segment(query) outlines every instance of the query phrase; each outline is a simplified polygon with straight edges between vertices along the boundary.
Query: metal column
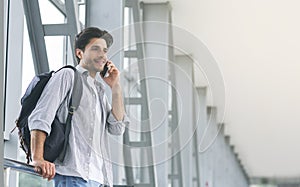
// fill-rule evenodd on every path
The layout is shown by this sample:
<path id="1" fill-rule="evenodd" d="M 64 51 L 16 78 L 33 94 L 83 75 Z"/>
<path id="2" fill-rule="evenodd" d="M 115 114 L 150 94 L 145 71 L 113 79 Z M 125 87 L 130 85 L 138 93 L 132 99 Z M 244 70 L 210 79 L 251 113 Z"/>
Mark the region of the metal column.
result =
<path id="1" fill-rule="evenodd" d="M 170 73 L 169 77 L 171 85 L 171 108 L 169 112 L 170 117 L 170 121 L 169 126 L 172 138 L 171 137 L 170 144 L 171 164 L 169 173 L 168 177 L 170 181 L 171 187 L 182 187 L 183 185 L 182 169 L 180 148 L 181 146 L 178 128 L 179 122 L 178 117 L 179 113 L 178 111 L 177 96 L 177 92 L 176 87 L 173 86 L 176 84 L 175 71 L 175 65 L 173 64 L 175 60 L 175 56 L 174 52 L 175 50 L 174 46 L 173 33 L 173 26 L 170 24 L 170 34 L 169 38 L 170 42 L 169 53 L 169 58 L 171 63 L 169 69 L 170 67 Z M 170 19 L 169 23 L 172 23 L 172 21 L 171 12 L 169 18 Z"/>
<path id="2" fill-rule="evenodd" d="M 204 151 L 202 155 L 201 156 L 202 161 L 203 161 L 201 166 L 205 168 L 206 173 L 202 173 L 205 175 L 202 180 L 206 183 L 204 184 L 210 186 L 215 186 L 215 182 L 217 179 L 215 176 L 215 163 L 217 159 L 218 155 L 218 153 L 216 147 L 215 141 L 217 134 L 217 108 L 213 106 L 208 106 L 207 109 L 207 122 L 206 127 L 204 133 L 203 140 L 200 144 L 204 147 L 200 150 Z"/>
<path id="3" fill-rule="evenodd" d="M 44 36 L 55 36 L 62 35 L 69 36 L 72 44 L 76 35 L 80 30 L 80 26 L 78 18 L 78 5 L 75 3 L 78 1 L 69 0 L 71 1 L 65 1 L 65 6 L 62 2 L 58 3 L 63 6 L 55 6 L 67 17 L 67 23 L 61 24 L 42 24 L 40 10 L 38 0 L 23 0 L 23 4 L 28 28 L 29 35 L 33 57 L 34 65 L 36 74 L 44 72 L 49 71 L 49 67 L 46 48 Z M 75 60 L 75 55 L 74 50 L 72 50 L 73 54 L 73 59 L 74 64 L 77 64 Z M 57 1 L 52 1 L 52 3 L 57 4 Z"/>
<path id="4" fill-rule="evenodd" d="M 171 156 L 172 156 L 171 160 L 171 164 L 170 171 L 168 177 L 170 181 L 171 187 L 182 187 L 183 185 L 182 168 L 181 159 L 182 161 L 180 148 L 181 148 L 180 138 L 178 128 L 179 122 L 178 115 L 177 92 L 176 88 L 173 88 L 173 87 L 176 83 L 175 76 L 175 68 L 172 64 L 170 67 L 170 78 L 172 86 L 172 94 L 171 92 L 172 102 L 172 108 L 170 112 L 170 118 L 171 116 L 170 122 L 171 136 L 172 136 L 170 144 L 171 148 Z M 174 61 L 173 59 L 172 62 Z"/>
<path id="5" fill-rule="evenodd" d="M 199 156 L 199 170 L 200 174 L 199 177 L 200 181 L 200 185 L 201 187 L 205 187 L 205 182 L 203 179 L 206 171 L 202 165 L 204 163 L 203 160 L 202 155 L 203 157 L 203 147 L 201 142 L 202 142 L 204 136 L 205 128 L 207 125 L 207 111 L 206 98 L 207 88 L 205 87 L 196 87 L 196 91 L 197 91 L 196 97 L 198 97 L 199 105 L 193 105 L 195 106 L 195 110 L 198 115 L 199 118 L 195 121 L 198 126 L 196 130 L 197 134 L 197 139 L 198 153 L 197 153 Z"/>
<path id="6" fill-rule="evenodd" d="M 169 38 L 170 33 L 169 20 L 170 12 L 171 8 L 169 2 L 165 2 L 161 3 L 143 3 L 143 28 L 145 40 L 146 75 L 149 91 L 149 99 L 151 102 L 151 128 L 154 130 L 151 130 L 154 155 L 154 165 L 157 178 L 157 186 L 167 186 L 168 184 L 168 145 L 167 138 L 168 140 L 168 123 L 169 89 L 169 47 L 170 43 Z"/>
<path id="7" fill-rule="evenodd" d="M 193 103 L 193 130 L 194 132 L 192 141 L 193 147 L 193 160 L 195 164 L 194 163 L 193 170 L 193 186 L 198 187 L 202 186 L 200 184 L 200 163 L 199 152 L 198 143 L 200 138 L 199 136 L 201 133 L 199 126 L 199 122 L 200 118 L 203 118 L 203 115 L 201 116 L 200 110 L 195 109 L 197 108 L 201 108 L 202 107 L 200 106 L 205 104 L 200 102 L 200 98 L 198 96 L 199 93 L 194 86 L 194 79 L 193 81 L 193 88 L 192 92 L 194 102 Z M 192 68 L 192 75 L 194 78 L 194 68 Z"/>
<path id="8" fill-rule="evenodd" d="M 22 69 L 23 41 L 24 19 L 24 13 L 22 10 L 22 0 L 17 0 L 9 2 L 8 12 L 8 16 L 9 20 L 6 20 L 9 22 L 7 30 L 7 42 L 5 47 L 6 49 L 6 58 L 4 63 L 6 64 L 5 70 L 6 76 L 6 83 L 5 87 L 6 91 L 5 102 L 10 104 L 5 106 L 5 125 L 6 123 L 5 132 L 5 139 L 10 141 L 10 136 L 15 136 L 14 138 L 18 140 L 18 135 L 12 135 L 9 133 L 15 126 L 15 121 L 18 116 L 17 112 L 20 108 L 20 104 L 19 102 L 21 93 L 22 83 Z M 18 149 L 18 144 L 16 141 L 14 145 L 9 146 L 5 146 L 5 150 L 7 149 L 11 150 L 7 152 L 16 152 Z M 16 154 L 12 154 L 15 156 L 12 156 L 16 158 Z"/>
<path id="9" fill-rule="evenodd" d="M 180 97 L 181 98 L 177 98 L 178 106 L 181 106 L 179 110 L 179 122 L 178 127 L 179 131 L 179 135 L 181 143 L 181 153 L 182 165 L 183 187 L 188 187 L 193 186 L 193 178 L 196 178 L 200 176 L 194 176 L 195 172 L 193 171 L 198 171 L 198 168 L 193 160 L 194 146 L 193 147 L 194 141 L 193 141 L 195 129 L 194 123 L 195 124 L 193 117 L 194 105 L 193 90 L 194 92 L 193 73 L 193 61 L 190 55 L 177 55 L 175 58 L 175 63 L 177 67 L 175 70 L 176 82 L 175 86 Z"/>
<path id="10" fill-rule="evenodd" d="M 19 99 L 20 99 L 22 84 L 22 68 L 23 42 L 24 18 L 24 14 L 22 6 L 22 0 L 16 0 L 14 1 L 10 1 L 7 8 L 8 14 L 7 34 L 6 53 L 6 57 L 5 62 L 6 66 L 5 72 L 6 76 L 5 93 L 5 104 L 5 122 L 4 120 L 5 128 L 5 132 L 4 153 L 5 157 L 14 159 L 18 159 L 19 155 L 19 148 L 18 144 L 19 140 L 17 133 L 12 134 L 8 133 L 15 127 L 15 121 L 19 114 L 15 111 L 19 111 L 20 107 Z M 18 174 L 14 172 L 10 174 L 9 186 L 13 187 L 18 185 Z"/>
<path id="11" fill-rule="evenodd" d="M 4 107 L 5 107 L 4 102 L 5 78 L 5 68 L 4 51 L 5 47 L 6 47 L 4 43 L 5 39 L 4 35 L 5 31 L 4 27 L 5 23 L 4 17 L 5 19 L 5 14 L 4 1 L 0 1 L 0 48 L 0 186 L 4 186 L 4 179 L 3 170 L 4 172 L 3 163 L 4 152 L 3 145 L 4 140 L 3 136 L 4 118 Z"/>
<path id="12" fill-rule="evenodd" d="M 133 185 L 137 187 L 155 187 L 156 183 L 153 164 L 152 136 L 149 130 L 151 126 L 151 121 L 149 113 L 149 101 L 147 84 L 145 72 L 145 67 L 146 69 L 144 42 L 143 33 L 140 16 L 140 5 L 138 0 L 125 0 L 125 6 L 131 9 L 133 16 L 133 24 L 135 35 L 135 42 L 136 50 L 132 51 L 125 51 L 125 56 L 128 58 L 138 58 L 137 68 L 138 66 L 139 82 L 139 97 L 129 95 L 125 100 L 126 106 L 135 105 L 140 106 L 140 117 L 138 125 L 140 126 L 141 131 L 139 132 L 140 140 L 131 141 L 129 129 L 126 129 L 124 135 L 124 153 L 125 171 L 127 184 Z M 140 163 L 137 167 L 133 163 L 133 156 L 132 151 L 139 150 L 139 155 L 135 155 L 139 160 L 140 162 L 145 161 L 150 164 Z M 134 175 L 134 170 L 139 172 L 139 182 Z M 146 159 L 142 157 L 142 155 L 146 157 Z"/>

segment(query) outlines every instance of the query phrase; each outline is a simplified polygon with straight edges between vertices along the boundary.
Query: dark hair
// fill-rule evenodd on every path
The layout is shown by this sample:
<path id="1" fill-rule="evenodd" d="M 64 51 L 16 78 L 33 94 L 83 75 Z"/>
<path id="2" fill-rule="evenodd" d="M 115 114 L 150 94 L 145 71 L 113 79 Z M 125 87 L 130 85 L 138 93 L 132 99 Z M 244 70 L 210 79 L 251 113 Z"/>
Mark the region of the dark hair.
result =
<path id="1" fill-rule="evenodd" d="M 82 50 L 83 51 L 84 51 L 87 44 L 94 38 L 101 38 L 105 40 L 108 48 L 112 45 L 113 41 L 113 38 L 111 34 L 110 34 L 105 30 L 100 30 L 99 28 L 93 27 L 88 27 L 83 30 L 78 34 L 76 35 L 75 42 L 75 51 L 77 48 Z M 78 63 L 80 62 L 80 59 L 76 56 Z"/>

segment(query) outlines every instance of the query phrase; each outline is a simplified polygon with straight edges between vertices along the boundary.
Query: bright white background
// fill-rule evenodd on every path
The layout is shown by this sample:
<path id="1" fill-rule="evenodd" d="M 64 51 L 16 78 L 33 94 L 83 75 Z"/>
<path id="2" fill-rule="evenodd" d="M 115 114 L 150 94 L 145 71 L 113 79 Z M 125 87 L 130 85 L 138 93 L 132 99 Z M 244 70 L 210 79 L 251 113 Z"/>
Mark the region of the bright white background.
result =
<path id="1" fill-rule="evenodd" d="M 231 0 L 227 1 L 219 0 L 172 0 L 173 16 L 173 24 L 183 28 L 196 35 L 209 49 L 218 63 L 223 75 L 226 86 L 226 101 L 228 105 L 225 121 L 226 131 L 231 137 L 231 142 L 235 147 L 247 172 L 251 176 L 284 177 L 300 177 L 300 171 L 299 161 L 300 155 L 299 145 L 300 119 L 299 111 L 300 101 L 300 54 L 300 26 L 299 22 L 300 14 L 300 1 L 296 0 Z M 185 40 L 183 38 L 175 38 L 175 41 Z"/>

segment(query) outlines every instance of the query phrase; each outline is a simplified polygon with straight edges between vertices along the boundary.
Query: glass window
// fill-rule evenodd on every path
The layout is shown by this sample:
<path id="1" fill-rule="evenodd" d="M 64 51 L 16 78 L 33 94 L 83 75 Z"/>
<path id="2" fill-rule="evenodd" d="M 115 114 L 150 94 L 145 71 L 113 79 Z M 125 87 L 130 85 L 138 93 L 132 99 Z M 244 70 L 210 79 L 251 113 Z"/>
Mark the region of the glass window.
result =
<path id="1" fill-rule="evenodd" d="M 35 76 L 34 65 L 33 61 L 31 48 L 30 44 L 28 31 L 26 21 L 24 16 L 24 28 L 23 45 L 22 70 L 22 94 L 26 92 L 25 91 L 27 87 L 31 81 L 34 76 Z"/>
<path id="2" fill-rule="evenodd" d="M 85 24 L 85 13 L 86 9 L 85 2 L 81 3 L 78 3 L 79 7 L 79 20 L 84 26 Z"/>
<path id="3" fill-rule="evenodd" d="M 35 176 L 30 174 L 20 172 L 19 175 L 19 187 L 54 187 L 53 180 L 49 181 L 39 176 Z"/>
<path id="4" fill-rule="evenodd" d="M 42 24 L 58 24 L 65 23 L 65 17 L 59 9 L 58 10 L 59 7 L 63 7 L 65 9 L 64 1 L 60 0 L 56 1 L 61 3 L 58 3 L 58 9 L 57 6 L 56 8 L 50 1 L 46 0 L 39 0 L 40 13 L 41 15 Z"/>
<path id="5" fill-rule="evenodd" d="M 65 36 L 45 36 L 45 40 L 47 53 L 49 65 L 49 69 L 52 70 L 56 70 L 63 66 L 65 61 L 63 57 L 65 57 L 64 56 Z"/>

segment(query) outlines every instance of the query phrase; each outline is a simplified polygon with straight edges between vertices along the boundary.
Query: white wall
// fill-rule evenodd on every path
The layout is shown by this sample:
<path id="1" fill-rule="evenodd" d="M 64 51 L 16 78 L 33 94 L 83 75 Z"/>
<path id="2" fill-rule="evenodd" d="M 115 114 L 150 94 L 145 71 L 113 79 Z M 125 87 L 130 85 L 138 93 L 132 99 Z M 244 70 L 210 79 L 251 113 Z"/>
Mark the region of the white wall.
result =
<path id="1" fill-rule="evenodd" d="M 300 77 L 300 35 L 299 12 L 300 1 L 294 0 L 233 0 L 229 1 L 213 0 L 172 0 L 173 14 L 173 23 L 178 26 L 192 33 L 207 46 L 218 64 L 225 82 L 227 107 L 225 116 L 226 132 L 230 134 L 237 151 L 250 176 L 287 176 L 291 177 L 299 175 L 300 167 L 290 167 L 298 163 L 300 153 L 296 143 L 300 141 L 299 134 L 300 128 L 298 124 L 300 120 L 297 110 L 300 103 L 300 84 L 296 82 Z M 189 42 L 184 49 L 191 50 L 197 56 L 197 50 Z M 175 35 L 175 42 L 183 43 L 184 38 Z"/>

